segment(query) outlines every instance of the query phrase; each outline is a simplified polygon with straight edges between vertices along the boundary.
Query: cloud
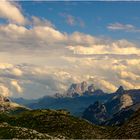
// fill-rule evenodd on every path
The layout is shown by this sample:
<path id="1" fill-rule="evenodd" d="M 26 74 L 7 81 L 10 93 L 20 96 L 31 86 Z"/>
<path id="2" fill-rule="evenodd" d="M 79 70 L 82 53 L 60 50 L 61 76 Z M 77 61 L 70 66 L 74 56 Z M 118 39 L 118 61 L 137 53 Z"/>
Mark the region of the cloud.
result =
<path id="1" fill-rule="evenodd" d="M 28 24 L 31 24 L 33 26 L 46 26 L 55 28 L 55 25 L 50 21 L 44 18 L 41 18 L 41 19 L 35 16 L 33 16 L 32 15 L 31 20 Z"/>
<path id="2" fill-rule="evenodd" d="M 0 17 L 3 18 L 8 19 L 8 20 L 13 22 L 16 23 L 21 24 L 25 24 L 26 20 L 21 11 L 17 5 L 13 2 L 7 0 L 3 0 L 1 1 L 0 2 Z"/>
<path id="3" fill-rule="evenodd" d="M 100 83 L 100 87 L 101 87 L 107 91 L 114 92 L 116 91 L 117 87 L 115 86 L 111 83 L 105 80 L 100 80 L 99 83 Z"/>
<path id="4" fill-rule="evenodd" d="M 125 71 L 121 71 L 120 73 L 120 77 L 123 79 L 128 79 L 135 80 L 139 80 L 140 78 L 140 76 L 131 72 Z"/>
<path id="5" fill-rule="evenodd" d="M 5 69 L 14 67 L 13 66 L 13 65 L 8 63 L 0 63 L 0 69 Z"/>
<path id="6" fill-rule="evenodd" d="M 120 80 L 121 84 L 127 89 L 134 89 L 135 87 L 133 84 L 125 80 Z"/>
<path id="7" fill-rule="evenodd" d="M 10 96 L 10 92 L 8 88 L 4 85 L 0 83 L 0 94 L 3 94 L 1 95 L 8 97 L 6 96 Z"/>
<path id="8" fill-rule="evenodd" d="M 139 67 L 139 64 L 134 67 L 132 69 L 132 65 L 122 61 L 123 60 L 108 59 L 110 60 L 95 60 L 92 58 L 87 58 L 67 57 L 65 56 L 61 61 L 59 57 L 59 61 L 65 62 L 66 60 L 66 63 L 65 67 L 61 67 L 61 65 L 56 66 L 52 65 L 53 66 L 44 65 L 22 64 L 13 65 L 13 67 L 4 69 L 1 69 L 0 74 L 0 81 L 9 91 L 10 95 L 14 96 L 15 97 L 19 97 L 21 96 L 25 98 L 38 98 L 45 95 L 52 95 L 59 92 L 60 93 L 65 93 L 65 92 L 72 83 L 78 83 L 84 80 L 88 82 L 88 83 L 92 83 L 98 88 L 102 89 L 106 92 L 110 93 L 115 91 L 119 85 L 123 85 L 126 89 L 136 88 L 140 88 L 139 86 L 140 80 L 138 77 L 132 77 L 140 75 L 139 71 L 136 71 L 135 70 L 136 66 Z M 21 70 L 23 75 L 17 76 L 13 73 L 13 69 L 14 69 L 17 68 Z M 119 68 L 123 65 L 127 66 L 124 68 Z M 131 72 L 131 70 L 132 70 L 136 72 L 135 73 Z M 48 64 L 47 60 L 46 59 L 46 64 Z M 115 67 L 118 66 L 118 68 Z M 8 69 L 8 74 L 7 72 Z"/>
<path id="9" fill-rule="evenodd" d="M 65 13 L 60 13 L 60 16 L 65 18 L 65 21 L 68 25 L 72 26 L 76 26 L 85 27 L 85 23 L 84 22 L 81 18 L 73 16 L 69 14 Z"/>
<path id="10" fill-rule="evenodd" d="M 75 18 L 73 16 L 69 15 L 66 16 L 66 21 L 69 25 L 74 26 L 76 23 Z"/>
<path id="11" fill-rule="evenodd" d="M 23 73 L 20 69 L 16 68 L 13 68 L 12 71 L 13 74 L 17 76 L 21 76 Z"/>
<path id="12" fill-rule="evenodd" d="M 12 80 L 11 83 L 11 85 L 15 88 L 18 93 L 22 93 L 23 91 L 23 90 L 19 84 L 18 81 L 14 80 Z"/>
<path id="13" fill-rule="evenodd" d="M 105 44 L 101 42 L 96 44 L 95 43 L 92 45 L 84 46 L 80 45 L 74 46 L 68 46 L 67 48 L 73 52 L 75 54 L 91 55 L 94 54 L 111 54 L 116 55 L 114 54 L 123 55 L 128 55 L 135 54 L 139 55 L 140 51 L 140 49 L 133 44 L 125 40 L 117 40 L 119 41 L 110 42 L 112 43 Z"/>
<path id="14" fill-rule="evenodd" d="M 118 30 L 122 30 L 128 32 L 140 32 L 140 29 L 134 26 L 135 25 L 128 24 L 116 23 L 112 23 L 110 24 L 106 27 L 110 30 L 114 30 L 114 31 Z"/>
<path id="15" fill-rule="evenodd" d="M 57 93 L 64 93 L 67 89 L 71 83 L 79 83 L 82 81 L 86 81 L 93 84 L 107 92 L 113 92 L 121 85 L 125 86 L 125 88 L 139 88 L 140 78 L 139 79 L 140 71 L 139 67 L 140 63 L 140 49 L 138 45 L 128 40 L 122 39 L 120 40 L 106 39 L 88 34 L 79 32 L 68 33 L 58 30 L 49 20 L 36 17 L 32 16 L 28 22 L 28 27 L 24 25 L 11 22 L 7 24 L 1 24 L 0 27 L 0 72 L 0 77 L 1 89 L 3 94 L 11 95 L 15 97 L 36 98 L 46 95 L 51 95 Z M 68 21 L 75 26 L 79 26 L 81 20 L 73 16 L 68 18 L 75 18 Z M 134 27 L 128 26 L 129 29 Z M 11 3 L 14 5 L 16 3 Z"/>

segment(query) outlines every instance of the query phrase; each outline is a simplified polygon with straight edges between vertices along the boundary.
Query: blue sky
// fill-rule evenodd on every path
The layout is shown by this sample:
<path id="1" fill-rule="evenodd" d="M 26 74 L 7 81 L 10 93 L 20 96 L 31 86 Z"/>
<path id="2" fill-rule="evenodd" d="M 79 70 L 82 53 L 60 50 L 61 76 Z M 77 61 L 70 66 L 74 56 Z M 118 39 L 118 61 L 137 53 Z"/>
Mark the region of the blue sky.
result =
<path id="1" fill-rule="evenodd" d="M 27 1 L 12 1 L 6 0 L 4 1 L 0 1 L 0 93 L 6 96 L 33 98 L 38 98 L 47 95 L 52 95 L 56 93 L 66 93 L 69 86 L 73 83 L 81 83 L 82 81 L 86 81 L 95 85 L 95 87 L 100 88 L 108 93 L 113 92 L 121 85 L 126 89 L 136 89 L 140 88 L 140 18 L 140 2 L 69 2 L 71 1 L 63 2 Z"/>
<path id="2" fill-rule="evenodd" d="M 27 16 L 32 16 L 32 15 L 50 20 L 59 30 L 64 32 L 71 33 L 75 31 L 78 31 L 86 33 L 93 35 L 110 37 L 116 39 L 127 38 L 129 39 L 138 41 L 139 40 L 138 35 L 139 37 L 140 32 L 128 32 L 123 30 L 119 30 L 111 31 L 113 30 L 108 30 L 107 26 L 112 23 L 119 23 L 124 25 L 129 24 L 133 25 L 134 26 L 139 29 L 140 29 L 140 2 L 96 2 L 61 2 L 48 2 L 46 1 L 42 2 L 38 2 L 26 1 L 28 2 L 22 1 L 24 2 L 19 2 L 22 7 L 23 10 Z M 69 25 L 66 21 L 66 15 L 71 15 L 76 21 L 75 25 Z M 79 24 L 80 21 L 83 22 L 82 28 Z"/>

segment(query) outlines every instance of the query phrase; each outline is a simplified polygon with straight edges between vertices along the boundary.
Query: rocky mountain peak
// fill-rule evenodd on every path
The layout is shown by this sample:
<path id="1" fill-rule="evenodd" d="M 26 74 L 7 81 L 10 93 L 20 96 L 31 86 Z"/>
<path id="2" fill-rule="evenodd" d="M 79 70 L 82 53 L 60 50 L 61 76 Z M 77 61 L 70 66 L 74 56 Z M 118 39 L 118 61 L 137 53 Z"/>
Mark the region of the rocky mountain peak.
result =
<path id="1" fill-rule="evenodd" d="M 0 95 L 0 102 L 10 102 L 10 99 L 9 98 L 2 95 Z"/>
<path id="2" fill-rule="evenodd" d="M 93 91 L 94 93 L 95 89 L 94 84 L 92 84 L 88 86 L 88 92 L 92 93 Z"/>
<path id="3" fill-rule="evenodd" d="M 103 122 L 108 119 L 109 116 L 106 109 L 105 105 L 98 101 L 95 102 L 95 103 L 91 105 L 87 108 L 85 110 L 83 113 L 83 118 L 84 118 L 96 124 L 99 124 Z"/>
<path id="4" fill-rule="evenodd" d="M 81 84 L 81 91 L 84 92 L 85 92 L 86 88 L 87 90 L 87 85 L 88 85 L 86 81 L 83 81 Z"/>
<path id="5" fill-rule="evenodd" d="M 75 83 L 71 84 L 70 88 L 67 90 L 67 95 L 69 96 L 73 96 L 71 97 L 75 96 L 82 95 L 84 91 L 85 92 L 87 89 L 87 83 L 88 82 L 84 81 L 80 83 Z"/>
<path id="6" fill-rule="evenodd" d="M 121 96 L 120 101 L 122 105 L 121 105 L 120 109 L 125 108 L 129 106 L 133 105 L 133 101 L 131 96 L 127 94 L 125 94 Z"/>
<path id="7" fill-rule="evenodd" d="M 125 91 L 123 87 L 124 86 L 120 86 L 116 91 L 115 93 L 120 94 L 126 93 L 125 92 Z"/>

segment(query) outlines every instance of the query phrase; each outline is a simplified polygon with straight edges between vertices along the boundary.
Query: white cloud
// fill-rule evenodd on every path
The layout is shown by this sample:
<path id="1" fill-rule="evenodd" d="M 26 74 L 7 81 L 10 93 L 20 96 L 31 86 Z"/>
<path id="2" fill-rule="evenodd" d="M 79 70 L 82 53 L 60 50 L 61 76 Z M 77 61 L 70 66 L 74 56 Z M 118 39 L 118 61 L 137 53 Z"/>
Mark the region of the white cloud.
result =
<path id="1" fill-rule="evenodd" d="M 140 32 L 140 29 L 135 27 L 134 25 L 128 24 L 116 23 L 112 23 L 110 24 L 106 27 L 110 30 L 115 30 L 113 31 L 118 30 L 122 30 L 128 32 Z"/>
<path id="2" fill-rule="evenodd" d="M 15 88 L 18 93 L 22 93 L 23 91 L 23 90 L 19 84 L 18 81 L 14 80 L 12 80 L 11 83 L 11 85 Z"/>
<path id="3" fill-rule="evenodd" d="M 1 95 L 8 97 L 6 96 L 10 96 L 10 92 L 8 88 L 4 85 L 0 83 L 0 94 L 3 94 Z"/>
<path id="4" fill-rule="evenodd" d="M 119 73 L 121 78 L 125 79 L 138 80 L 140 79 L 140 76 L 131 72 L 126 71 L 122 71 Z"/>
<path id="5" fill-rule="evenodd" d="M 75 46 L 68 46 L 67 48 L 72 51 L 73 51 L 74 54 L 92 55 L 93 54 L 111 54 L 128 55 L 135 54 L 139 55 L 140 51 L 140 49 L 133 44 L 125 40 L 121 40 L 113 42 L 106 44 L 102 44 L 102 42 L 99 44 L 95 44 L 87 46 L 83 46 L 79 45 Z"/>
<path id="6" fill-rule="evenodd" d="M 20 69 L 16 68 L 13 68 L 12 71 L 13 74 L 17 76 L 21 76 L 23 73 Z"/>
<path id="7" fill-rule="evenodd" d="M 35 16 L 32 16 L 31 19 L 32 20 L 28 23 L 31 24 L 33 26 L 46 26 L 53 27 L 54 29 L 55 26 L 52 22 L 44 18 L 41 19 Z"/>
<path id="8" fill-rule="evenodd" d="M 100 87 L 101 87 L 107 91 L 114 92 L 116 91 L 117 87 L 115 86 L 111 83 L 105 80 L 100 80 L 99 83 L 100 83 Z"/>
<path id="9" fill-rule="evenodd" d="M 2 0 L 1 2 L 0 0 L 0 16 L 1 18 L 5 18 L 9 20 L 10 21 L 20 24 L 25 24 L 26 21 L 24 16 L 23 15 L 21 11 L 17 6 L 16 4 L 10 1 L 6 0 Z"/>
<path id="10" fill-rule="evenodd" d="M 13 65 L 8 63 L 0 63 L 0 69 L 5 69 L 14 67 L 13 66 Z"/>
<path id="11" fill-rule="evenodd" d="M 127 89 L 134 89 L 135 87 L 133 84 L 125 80 L 120 80 L 121 84 Z"/>
<path id="12" fill-rule="evenodd" d="M 31 24 L 30 28 L 25 26 L 12 23 L 0 25 L 0 82 L 2 83 L 1 88 L 3 94 L 7 94 L 18 97 L 21 96 L 28 98 L 32 98 L 34 95 L 34 98 L 40 97 L 48 94 L 51 95 L 57 92 L 63 93 L 68 88 L 71 83 L 78 83 L 82 81 L 86 81 L 94 83 L 94 85 L 108 92 L 113 92 L 121 85 L 125 86 L 125 88 L 139 88 L 140 78 L 139 79 L 140 71 L 139 67 L 140 63 L 140 49 L 138 45 L 129 41 L 124 39 L 118 40 L 105 39 L 87 34 L 82 33 L 78 32 L 74 32 L 70 34 L 59 31 L 51 22 L 46 19 L 41 19 L 37 17 L 32 17 L 30 22 L 27 24 Z M 24 94 L 17 94 L 22 93 Z"/>

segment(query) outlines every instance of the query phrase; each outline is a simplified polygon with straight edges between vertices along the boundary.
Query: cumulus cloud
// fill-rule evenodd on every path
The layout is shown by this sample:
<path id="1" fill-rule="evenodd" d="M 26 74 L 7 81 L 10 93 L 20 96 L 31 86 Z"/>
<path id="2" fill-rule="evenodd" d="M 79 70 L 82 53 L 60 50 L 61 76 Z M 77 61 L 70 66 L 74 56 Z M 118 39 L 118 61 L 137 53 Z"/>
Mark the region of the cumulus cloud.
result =
<path id="1" fill-rule="evenodd" d="M 31 19 L 31 21 L 27 24 L 31 24 L 33 26 L 46 26 L 53 27 L 54 29 L 55 26 L 52 22 L 44 18 L 41 18 L 41 19 L 35 16 L 32 16 Z"/>
<path id="2" fill-rule="evenodd" d="M 127 89 L 134 89 L 135 87 L 133 84 L 125 80 L 120 80 L 121 84 Z"/>
<path id="3" fill-rule="evenodd" d="M 18 81 L 14 80 L 12 80 L 11 83 L 11 85 L 15 88 L 18 93 L 22 93 L 23 91 L 23 90 L 19 84 Z"/>
<path id="4" fill-rule="evenodd" d="M 111 83 L 105 80 L 100 80 L 99 83 L 100 83 L 100 87 L 101 87 L 107 91 L 114 92 L 116 91 L 117 87 Z"/>
<path id="5" fill-rule="evenodd" d="M 22 13 L 19 7 L 17 7 L 17 5 L 13 2 L 7 0 L 4 0 L 0 1 L 0 17 L 3 18 L 8 19 L 10 21 L 20 24 L 25 24 L 26 21 L 25 18 Z"/>
<path id="6" fill-rule="evenodd" d="M 80 58 L 74 57 L 76 58 L 70 57 L 74 60 L 70 61 L 70 58 L 66 60 L 64 56 L 64 60 L 62 60 L 62 62 L 66 61 L 68 66 L 64 67 L 60 68 L 61 67 L 43 65 L 43 66 L 28 64 L 13 65 L 13 67 L 4 69 L 1 69 L 0 78 L 0 82 L 4 82 L 3 85 L 9 89 L 10 89 L 10 95 L 18 97 L 23 96 L 21 97 L 30 98 L 36 98 L 40 97 L 44 95 L 52 95 L 59 92 L 60 93 L 65 93 L 65 92 L 71 84 L 72 83 L 78 83 L 82 81 L 87 81 L 88 83 L 92 83 L 98 88 L 102 89 L 106 92 L 110 93 L 116 91 L 117 87 L 119 87 L 119 85 L 123 85 L 126 89 L 136 88 L 140 88 L 138 87 L 140 81 L 139 78 L 138 73 L 134 75 L 134 73 L 130 72 L 131 66 L 132 65 L 127 65 L 128 64 L 120 61 L 122 60 L 118 60 L 110 59 L 110 61 L 106 60 L 94 60 L 91 58 Z M 13 69 L 14 69 L 17 68 L 21 70 L 22 74 L 17 76 L 13 73 Z M 112 68 L 114 64 L 117 66 L 121 65 L 125 65 L 127 66 L 125 70 L 117 68 Z M 132 77 L 136 75 L 136 80 L 135 78 Z M 7 72 L 8 69 L 8 74 Z"/>
<path id="7" fill-rule="evenodd" d="M 1 95 L 8 97 L 6 96 L 10 96 L 10 92 L 8 88 L 4 85 L 1 83 L 0 84 L 0 94 L 3 94 Z"/>
<path id="8" fill-rule="evenodd" d="M 140 76 L 131 72 L 126 71 L 122 71 L 119 73 L 121 78 L 125 79 L 138 80 L 140 79 Z"/>
<path id="9" fill-rule="evenodd" d="M 82 81 L 86 81 L 92 83 L 96 86 L 108 92 L 113 92 L 121 85 L 125 86 L 125 88 L 139 88 L 140 78 L 140 67 L 139 69 L 140 61 L 140 50 L 139 46 L 134 43 L 124 39 L 118 40 L 105 39 L 103 38 L 79 32 L 74 32 L 69 34 L 61 31 L 56 28 L 49 20 L 40 18 L 34 16 L 30 17 L 28 23 L 29 27 L 22 25 L 24 22 L 17 19 L 11 19 L 9 15 L 5 16 L 0 13 L 0 16 L 8 19 L 14 21 L 10 23 L 0 25 L 0 71 L 0 84 L 1 92 L 6 95 L 10 95 L 18 97 L 22 96 L 26 98 L 37 98 L 46 95 L 51 95 L 57 93 L 55 92 L 64 93 L 71 83 L 79 83 Z M 69 16 L 69 21 L 71 25 L 79 24 L 80 20 L 74 17 Z M 16 4 L 8 1 L 3 1 L 10 4 L 19 10 L 20 14 L 22 14 Z M 124 28 L 119 25 L 116 27 L 112 25 L 112 29 L 117 29 L 121 30 Z M 135 27 L 128 25 L 127 24 L 127 29 L 131 30 Z M 14 22 L 18 23 L 20 24 L 15 24 Z"/>
<path id="10" fill-rule="evenodd" d="M 102 42 L 99 44 L 95 44 L 88 46 L 83 46 L 79 45 L 75 46 L 68 46 L 67 48 L 72 51 L 73 51 L 74 54 L 83 54 L 87 55 L 98 54 L 111 54 L 115 55 L 113 54 L 123 55 L 138 54 L 139 56 L 140 50 L 140 49 L 133 44 L 125 40 L 120 40 L 118 41 L 113 42 L 106 44 L 102 44 Z"/>
<path id="11" fill-rule="evenodd" d="M 21 76 L 23 73 L 20 69 L 16 68 L 13 68 L 12 71 L 13 74 L 17 76 Z"/>
<path id="12" fill-rule="evenodd" d="M 5 69 L 14 67 L 13 66 L 13 65 L 8 63 L 0 63 L 0 69 Z"/>

